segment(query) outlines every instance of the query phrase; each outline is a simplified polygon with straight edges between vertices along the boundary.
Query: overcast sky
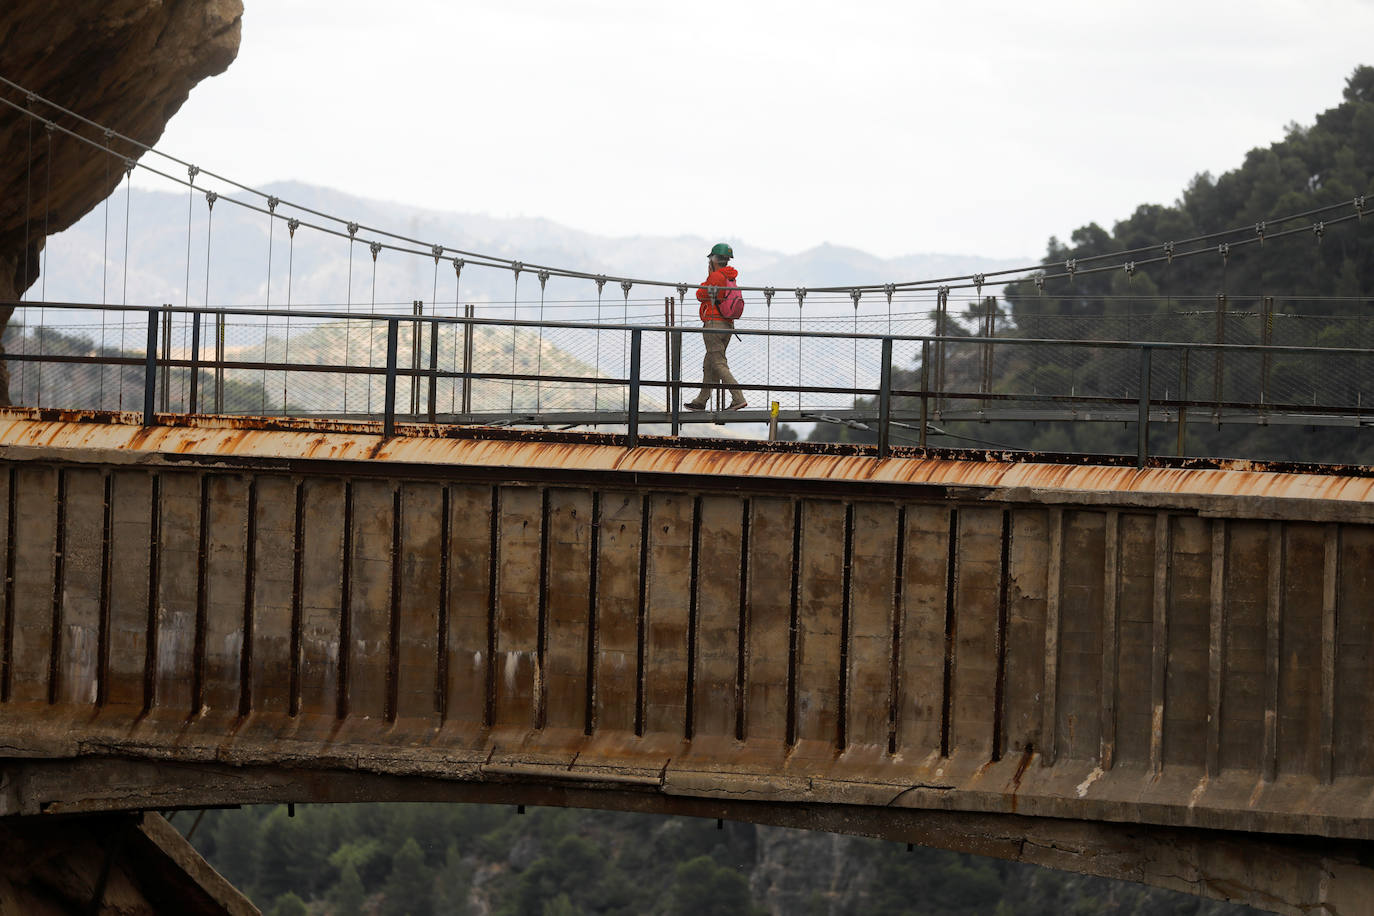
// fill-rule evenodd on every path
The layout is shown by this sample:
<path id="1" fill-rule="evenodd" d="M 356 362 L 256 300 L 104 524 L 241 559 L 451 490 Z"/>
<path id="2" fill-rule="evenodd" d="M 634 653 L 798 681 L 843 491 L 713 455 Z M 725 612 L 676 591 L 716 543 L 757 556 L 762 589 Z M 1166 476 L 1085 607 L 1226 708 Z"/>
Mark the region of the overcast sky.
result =
<path id="1" fill-rule="evenodd" d="M 1374 0 L 1087 0 L 899 2 L 877 0 L 685 2 L 517 0 L 477 4 L 452 0 L 245 0 L 241 51 L 226 73 L 201 84 L 170 124 L 159 148 L 249 184 L 296 178 L 365 196 L 458 211 L 544 218 L 613 236 L 697 234 L 788 252 L 831 241 L 885 256 L 932 252 L 1040 257 L 1047 239 L 1093 220 L 1109 225 L 1143 202 L 1171 203 L 1195 172 L 1233 169 L 1249 149 L 1279 140 L 1288 122 L 1310 123 L 1317 112 L 1338 104 L 1345 79 L 1357 64 L 1374 64 Z"/>

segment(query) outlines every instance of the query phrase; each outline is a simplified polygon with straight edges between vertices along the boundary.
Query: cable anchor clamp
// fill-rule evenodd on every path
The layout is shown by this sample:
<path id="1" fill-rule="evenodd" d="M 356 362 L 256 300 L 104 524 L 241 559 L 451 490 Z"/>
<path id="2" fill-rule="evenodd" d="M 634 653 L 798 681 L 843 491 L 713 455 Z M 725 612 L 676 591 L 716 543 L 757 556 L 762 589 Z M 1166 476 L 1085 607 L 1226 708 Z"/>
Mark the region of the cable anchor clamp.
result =
<path id="1" fill-rule="evenodd" d="M 378 241 L 373 241 L 369 244 L 372 260 L 375 262 L 382 248 L 382 244 Z"/>
<path id="2" fill-rule="evenodd" d="M 766 308 L 771 309 L 772 299 L 776 292 L 775 288 L 771 287 L 765 287 L 763 291 L 766 304 Z"/>
<path id="3" fill-rule="evenodd" d="M 280 202 L 279 198 L 270 195 L 267 199 L 267 204 L 269 209 L 269 213 L 274 213 Z"/>
<path id="4" fill-rule="evenodd" d="M 214 205 L 218 198 L 218 194 L 214 190 L 205 191 L 205 197 L 208 209 L 212 210 Z"/>
<path id="5" fill-rule="evenodd" d="M 188 169 L 189 180 L 193 184 L 197 176 L 201 171 L 199 167 L 194 165 L 189 165 L 187 171 Z"/>
<path id="6" fill-rule="evenodd" d="M 854 309 L 857 310 L 862 293 L 861 289 L 850 289 L 850 296 L 853 302 Z"/>
<path id="7" fill-rule="evenodd" d="M 1123 266 L 1128 278 L 1133 278 L 1137 268 L 1135 261 L 1128 261 Z"/>
<path id="8" fill-rule="evenodd" d="M 513 272 L 513 277 L 518 281 L 519 274 L 523 271 L 524 267 L 523 263 L 519 261 L 513 261 L 511 264 L 511 268 Z"/>
<path id="9" fill-rule="evenodd" d="M 802 308 L 807 294 L 807 289 L 804 287 L 799 287 L 793 290 L 798 301 L 798 306 L 800 310 Z"/>
<path id="10" fill-rule="evenodd" d="M 1266 221 L 1262 220 L 1255 224 L 1255 232 L 1261 246 L 1263 245 L 1265 237 L 1266 225 Z"/>
<path id="11" fill-rule="evenodd" d="M 1320 243 L 1324 235 L 1325 227 L 1324 221 L 1318 221 L 1311 227 L 1314 235 Z"/>
<path id="12" fill-rule="evenodd" d="M 1164 244 L 1163 251 L 1168 263 L 1172 263 L 1175 253 L 1175 244 L 1172 240 Z"/>
<path id="13" fill-rule="evenodd" d="M 1217 250 L 1223 260 L 1224 265 L 1225 264 L 1229 263 L 1230 245 L 1224 242 L 1219 245 Z"/>
<path id="14" fill-rule="evenodd" d="M 889 308 L 891 305 L 896 289 L 895 283 L 886 283 L 883 288 Z"/>
<path id="15" fill-rule="evenodd" d="M 444 253 L 444 246 L 440 245 L 433 245 L 431 249 L 431 253 L 437 266 Z"/>
<path id="16" fill-rule="evenodd" d="M 1357 214 L 1357 218 L 1362 220 L 1364 213 L 1366 202 L 1366 198 L 1363 194 L 1354 198 L 1353 204 Z"/>
<path id="17" fill-rule="evenodd" d="M 454 258 L 452 261 L 455 271 L 456 278 L 461 275 L 461 271 L 465 263 L 464 258 Z"/>
<path id="18" fill-rule="evenodd" d="M 625 300 L 628 301 L 628 296 L 633 285 L 632 281 L 624 280 L 620 284 Z"/>
<path id="19" fill-rule="evenodd" d="M 1064 267 L 1071 282 L 1073 280 L 1077 267 L 1077 263 L 1076 259 L 1069 259 L 1064 262 Z"/>
<path id="20" fill-rule="evenodd" d="M 350 238 L 354 237 L 360 228 L 358 223 L 354 222 L 348 222 L 346 225 Z"/>
<path id="21" fill-rule="evenodd" d="M 1044 294 L 1046 279 L 1043 275 L 1034 276 L 1033 281 L 1040 295 Z"/>
<path id="22" fill-rule="evenodd" d="M 679 284 L 676 288 L 677 293 L 680 301 L 685 299 L 689 287 L 685 284 Z"/>
<path id="23" fill-rule="evenodd" d="M 601 295 L 608 278 L 604 275 L 598 275 L 595 279 L 595 281 L 598 293 L 598 297 Z"/>
<path id="24" fill-rule="evenodd" d="M 295 218 L 289 218 L 287 222 L 287 226 L 290 234 L 293 238 L 297 229 L 300 227 L 301 223 L 299 219 Z"/>

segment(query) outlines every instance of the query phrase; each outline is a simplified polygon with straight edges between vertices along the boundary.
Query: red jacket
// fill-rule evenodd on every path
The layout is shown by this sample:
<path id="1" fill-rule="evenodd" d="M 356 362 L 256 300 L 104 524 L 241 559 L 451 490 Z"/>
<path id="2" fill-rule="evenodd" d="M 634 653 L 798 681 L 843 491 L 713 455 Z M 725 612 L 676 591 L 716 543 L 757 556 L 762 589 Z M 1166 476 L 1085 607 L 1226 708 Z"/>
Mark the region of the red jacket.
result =
<path id="1" fill-rule="evenodd" d="M 724 299 L 727 291 L 726 282 L 737 278 L 739 272 L 734 268 L 727 265 L 711 272 L 703 285 L 697 289 L 696 295 L 700 303 L 699 316 L 702 321 L 725 321 L 718 309 L 716 303 Z M 711 287 L 716 287 L 715 296 L 712 296 Z"/>

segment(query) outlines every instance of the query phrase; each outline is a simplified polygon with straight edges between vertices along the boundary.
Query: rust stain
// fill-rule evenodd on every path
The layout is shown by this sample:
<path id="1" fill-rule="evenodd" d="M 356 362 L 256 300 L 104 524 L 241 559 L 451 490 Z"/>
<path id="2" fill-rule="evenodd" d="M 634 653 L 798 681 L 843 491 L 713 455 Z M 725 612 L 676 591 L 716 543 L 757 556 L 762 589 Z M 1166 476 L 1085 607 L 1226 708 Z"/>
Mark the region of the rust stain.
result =
<path id="1" fill-rule="evenodd" d="M 1161 461 L 1142 469 L 1118 457 L 1091 458 L 994 450 L 895 449 L 893 458 L 877 459 L 872 447 L 848 444 L 686 439 L 641 436 L 640 448 L 625 449 L 623 437 L 608 434 L 400 423 L 395 438 L 383 439 L 379 423 L 302 418 L 158 416 L 160 426 L 142 427 L 137 414 L 24 408 L 0 409 L 0 445 L 61 449 L 96 449 L 181 455 L 354 460 L 536 469 L 546 468 L 816 481 L 839 481 L 967 487 L 1218 496 L 1238 495 L 1361 502 L 1374 500 L 1374 467 L 1191 459 Z"/>

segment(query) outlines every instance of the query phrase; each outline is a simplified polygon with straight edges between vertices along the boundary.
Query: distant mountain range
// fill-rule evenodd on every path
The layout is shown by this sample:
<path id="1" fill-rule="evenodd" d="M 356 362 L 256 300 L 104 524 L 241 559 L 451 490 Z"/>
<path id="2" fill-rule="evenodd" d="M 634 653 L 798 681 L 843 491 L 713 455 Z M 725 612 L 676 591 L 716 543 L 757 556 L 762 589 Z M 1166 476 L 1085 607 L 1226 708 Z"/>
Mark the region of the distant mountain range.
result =
<path id="1" fill-rule="evenodd" d="M 352 247 L 351 286 L 348 240 L 301 228 L 292 249 L 284 218 L 271 225 L 271 280 L 268 284 L 269 219 L 220 199 L 211 218 L 202 192 L 149 191 L 136 186 L 127 201 L 130 242 L 126 293 L 124 237 L 127 194 L 122 189 L 75 226 L 51 240 L 44 277 L 28 297 L 61 300 L 145 303 L 204 304 L 207 292 L 207 229 L 209 236 L 208 298 L 211 305 L 285 305 L 289 287 L 293 307 L 369 307 L 373 304 L 436 300 L 451 309 L 455 300 L 454 270 L 446 260 L 435 267 L 432 259 L 383 250 L 377 258 L 374 289 L 369 240 L 387 240 L 361 229 Z M 594 273 L 696 283 L 704 277 L 706 251 L 716 239 L 687 236 L 602 237 L 543 220 L 445 212 L 361 198 L 328 188 L 282 181 L 262 190 L 312 209 L 435 244 Z M 794 255 L 753 247 L 733 239 L 742 284 L 813 287 L 910 281 L 1032 263 L 1034 258 L 1003 259 L 951 254 L 916 254 L 887 260 L 829 243 Z M 456 294 L 457 301 L 509 306 L 516 294 L 510 271 L 467 266 Z M 591 281 L 552 278 L 545 291 L 547 318 L 595 315 L 596 288 Z M 662 315 L 663 290 L 639 286 L 628 297 L 647 319 Z M 533 318 L 540 291 L 536 276 L 526 271 L 519 278 L 520 318 Z M 621 289 L 608 284 L 602 293 L 604 318 L 618 317 L 626 301 Z M 836 310 L 819 298 L 806 300 L 811 315 L 852 313 L 848 296 L 835 296 Z M 277 214 L 311 223 L 324 221 L 282 205 Z M 796 303 L 778 298 L 774 305 L 781 317 Z M 862 311 L 878 311 L 878 302 L 864 302 Z M 262 207 L 263 201 L 236 194 Z"/>

